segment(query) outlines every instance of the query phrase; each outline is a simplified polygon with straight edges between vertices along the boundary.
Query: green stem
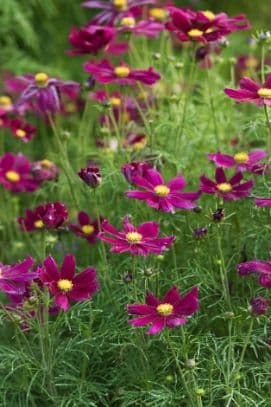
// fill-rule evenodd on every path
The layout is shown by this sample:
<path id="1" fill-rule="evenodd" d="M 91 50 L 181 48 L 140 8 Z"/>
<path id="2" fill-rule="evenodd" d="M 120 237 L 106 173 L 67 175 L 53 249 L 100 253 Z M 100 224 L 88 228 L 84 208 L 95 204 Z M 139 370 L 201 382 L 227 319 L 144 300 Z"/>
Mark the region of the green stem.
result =
<path id="1" fill-rule="evenodd" d="M 213 87 L 214 83 L 212 80 L 210 73 L 210 69 L 208 67 L 207 69 L 208 83 L 209 93 L 210 105 L 212 116 L 213 123 L 215 136 L 217 148 L 218 150 L 220 146 L 219 137 L 219 132 L 217 122 L 215 107 L 213 93 Z"/>
<path id="2" fill-rule="evenodd" d="M 223 296 L 229 307 L 229 309 L 231 309 L 231 305 L 229 289 L 229 285 L 227 273 L 227 269 L 226 269 L 224 257 L 222 247 L 222 241 L 221 234 L 220 225 L 218 225 L 217 232 L 217 241 L 218 251 L 220 263 L 219 267 L 220 269 L 220 274 L 223 291 Z"/>
<path id="3" fill-rule="evenodd" d="M 263 43 L 261 51 L 261 80 L 263 85 L 265 81 L 265 71 L 264 73 L 265 65 L 265 44 Z"/>
<path id="4" fill-rule="evenodd" d="M 239 373 L 242 366 L 242 365 L 249 341 L 251 337 L 251 334 L 253 329 L 253 325 L 254 321 L 252 317 L 250 323 L 249 328 L 247 334 L 245 338 L 244 344 L 242 350 L 239 361 L 237 365 L 237 368 L 235 372 L 235 377 Z M 232 380 L 236 381 L 236 377 Z"/>
<path id="5" fill-rule="evenodd" d="M 267 129 L 268 127 L 267 144 L 267 151 L 270 158 L 271 150 L 271 124 L 269 116 L 268 109 L 267 105 L 264 105 L 264 109 L 266 121 Z"/>

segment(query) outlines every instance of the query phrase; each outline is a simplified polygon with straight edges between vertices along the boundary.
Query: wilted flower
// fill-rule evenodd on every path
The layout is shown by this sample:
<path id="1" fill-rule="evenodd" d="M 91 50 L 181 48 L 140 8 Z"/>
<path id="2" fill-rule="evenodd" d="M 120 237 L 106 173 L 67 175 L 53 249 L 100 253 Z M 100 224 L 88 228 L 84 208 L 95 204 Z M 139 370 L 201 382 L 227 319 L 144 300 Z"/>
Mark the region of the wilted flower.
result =
<path id="1" fill-rule="evenodd" d="M 22 230 L 29 232 L 36 230 L 47 229 L 54 229 L 60 227 L 67 220 L 68 214 L 67 209 L 63 203 L 59 202 L 52 203 L 48 203 L 37 207 L 33 210 L 26 208 L 25 217 L 18 218 L 18 222 Z"/>
<path id="2" fill-rule="evenodd" d="M 236 167 L 238 171 L 245 171 L 250 172 L 257 175 L 262 175 L 265 171 L 267 167 L 267 164 L 259 163 L 258 161 L 266 157 L 267 153 L 263 150 L 257 150 L 249 153 L 243 152 L 239 152 L 231 156 L 232 155 L 223 154 L 219 152 L 215 153 L 209 153 L 208 158 L 213 161 L 214 161 L 217 167 L 231 168 Z"/>
<path id="3" fill-rule="evenodd" d="M 225 88 L 224 91 L 228 96 L 236 100 L 237 102 L 254 103 L 259 106 L 266 105 L 271 106 L 271 72 L 267 77 L 267 79 L 263 85 L 259 84 L 250 78 L 249 77 L 245 77 L 240 80 L 240 89 Z"/>
<path id="4" fill-rule="evenodd" d="M 18 139 L 24 142 L 28 142 L 34 137 L 36 132 L 36 128 L 32 126 L 28 123 L 20 119 L 14 119 L 9 121 L 9 127 L 13 135 Z"/>
<path id="5" fill-rule="evenodd" d="M 151 168 L 148 163 L 144 162 L 133 162 L 122 165 L 121 170 L 127 181 L 129 183 L 133 185 L 133 178 L 136 176 L 142 177 L 144 178 L 147 172 L 147 170 L 151 169 Z"/>
<path id="6" fill-rule="evenodd" d="M 93 188 L 95 188 L 99 186 L 102 180 L 99 167 L 95 166 L 88 166 L 90 167 L 82 168 L 78 173 L 79 177 L 89 186 Z"/>
<path id="7" fill-rule="evenodd" d="M 258 206 L 262 207 L 267 206 L 271 206 L 271 198 L 256 198 L 255 200 L 255 204 Z"/>
<path id="8" fill-rule="evenodd" d="M 269 300 L 262 296 L 261 296 L 254 298 L 250 301 L 251 311 L 254 315 L 265 315 L 268 307 L 269 305 Z"/>
<path id="9" fill-rule="evenodd" d="M 18 295 L 23 293 L 26 288 L 26 284 L 31 281 L 38 277 L 38 273 L 34 272 L 30 272 L 29 269 L 34 265 L 34 260 L 29 255 L 25 260 L 20 263 L 15 264 L 11 265 L 4 265 L 0 262 L 0 290 L 1 290 L 8 294 Z"/>
<path id="10" fill-rule="evenodd" d="M 33 162 L 31 166 L 31 173 L 33 177 L 34 178 L 40 181 L 51 180 L 55 180 L 57 179 L 59 174 L 59 170 L 56 164 L 47 159 L 43 159 L 43 160 Z"/>
<path id="11" fill-rule="evenodd" d="M 130 320 L 129 323 L 137 328 L 151 323 L 151 326 L 147 332 L 148 335 L 152 334 L 156 334 L 162 331 L 165 327 L 169 328 L 173 328 L 187 323 L 187 317 L 197 312 L 199 306 L 198 299 L 198 288 L 194 287 L 185 295 L 181 297 L 176 287 L 174 286 L 167 292 L 161 301 L 150 292 L 147 292 L 146 297 L 146 304 L 128 304 L 127 309 L 129 314 L 137 314 L 141 317 Z"/>
<path id="12" fill-rule="evenodd" d="M 111 252 L 120 253 L 129 252 L 133 255 L 139 255 L 146 256 L 150 253 L 160 254 L 170 246 L 175 241 L 175 236 L 170 236 L 159 238 L 158 236 L 160 231 L 158 223 L 152 222 L 148 222 L 141 224 L 138 228 L 129 222 L 129 217 L 125 216 L 123 223 L 123 231 L 119 232 L 106 220 L 102 223 L 102 232 L 97 236 L 102 240 L 108 243 L 112 244 Z"/>
<path id="13" fill-rule="evenodd" d="M 240 276 L 246 276 L 252 273 L 258 273 L 258 281 L 260 285 L 267 288 L 271 288 L 271 277 L 270 279 L 271 271 L 271 261 L 253 260 L 241 263 L 237 266 L 237 270 L 238 270 Z"/>
<path id="14" fill-rule="evenodd" d="M 48 287 L 50 291 L 55 297 L 55 304 L 57 305 L 65 311 L 67 311 L 70 306 L 70 301 L 82 301 L 90 299 L 97 290 L 100 285 L 96 279 L 96 269 L 89 267 L 75 276 L 75 269 L 76 265 L 74 256 L 67 254 L 65 257 L 60 270 L 58 267 L 53 257 L 49 256 L 44 260 L 42 268 L 40 272 L 40 277 L 43 283 Z"/>
<path id="15" fill-rule="evenodd" d="M 226 200 L 237 200 L 241 198 L 244 198 L 250 195 L 250 191 L 254 184 L 254 180 L 251 180 L 241 183 L 243 176 L 241 172 L 235 173 L 228 181 L 222 168 L 217 168 L 215 175 L 215 181 L 213 181 L 203 175 L 200 178 L 200 190 L 205 193 L 210 194 L 215 194 L 221 197 Z"/>
<path id="16" fill-rule="evenodd" d="M 130 135 L 129 133 L 124 141 L 124 147 L 131 149 L 135 151 L 141 150 L 145 148 L 147 143 L 147 138 L 145 134 L 140 134 L 130 133 Z"/>
<path id="17" fill-rule="evenodd" d="M 78 224 L 70 224 L 69 227 L 76 235 L 85 239 L 91 244 L 95 244 L 97 236 L 99 231 L 99 227 L 98 220 L 91 221 L 89 215 L 85 212 L 82 211 L 78 213 Z M 101 223 L 102 219 L 100 219 Z"/>

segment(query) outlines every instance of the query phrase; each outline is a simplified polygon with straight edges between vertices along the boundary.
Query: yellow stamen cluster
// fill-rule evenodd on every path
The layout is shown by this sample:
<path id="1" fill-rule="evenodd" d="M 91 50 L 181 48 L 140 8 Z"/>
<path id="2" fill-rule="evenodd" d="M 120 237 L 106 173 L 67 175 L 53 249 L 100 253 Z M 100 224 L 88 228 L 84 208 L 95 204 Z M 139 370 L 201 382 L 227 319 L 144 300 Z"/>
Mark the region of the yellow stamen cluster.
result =
<path id="1" fill-rule="evenodd" d="M 127 4 L 127 0 L 113 0 L 113 3 L 115 7 L 118 11 L 126 11 L 128 8 Z"/>
<path id="2" fill-rule="evenodd" d="M 271 98 L 271 88 L 260 88 L 257 92 L 260 97 L 263 98 Z"/>
<path id="3" fill-rule="evenodd" d="M 146 145 L 146 140 L 145 138 L 141 140 L 142 141 L 137 142 L 132 145 L 133 150 L 137 151 L 140 150 L 144 149 Z"/>
<path id="4" fill-rule="evenodd" d="M 128 27 L 133 28 L 135 25 L 135 19 L 132 17 L 125 17 L 121 20 L 120 25 L 123 27 Z"/>
<path id="5" fill-rule="evenodd" d="M 165 316 L 170 316 L 168 315 L 172 314 L 173 309 L 173 305 L 172 305 L 168 303 L 164 303 L 159 305 L 156 307 L 156 310 L 160 315 Z"/>
<path id="6" fill-rule="evenodd" d="M 40 229 L 44 227 L 44 222 L 42 220 L 38 220 L 34 222 L 34 224 L 35 228 Z"/>
<path id="7" fill-rule="evenodd" d="M 170 191 L 170 189 L 165 185 L 159 185 L 154 188 L 154 192 L 157 193 L 155 194 L 161 197 L 165 197 L 169 195 Z"/>
<path id="8" fill-rule="evenodd" d="M 12 101 L 10 97 L 8 96 L 2 95 L 4 96 L 0 96 L 0 104 L 3 108 L 7 108 L 11 106 L 12 105 Z"/>
<path id="9" fill-rule="evenodd" d="M 202 15 L 203 13 L 205 17 L 210 21 L 214 20 L 216 17 L 216 16 L 212 11 L 208 10 L 204 11 L 202 11 Z"/>
<path id="10" fill-rule="evenodd" d="M 190 37 L 194 38 L 199 37 L 203 35 L 203 31 L 202 31 L 198 29 L 192 29 L 187 33 Z"/>
<path id="11" fill-rule="evenodd" d="M 87 235 L 91 235 L 94 231 L 95 229 L 93 225 L 83 225 L 81 229 L 83 233 Z"/>
<path id="12" fill-rule="evenodd" d="M 41 160 L 41 165 L 46 168 L 50 168 L 54 165 L 53 164 L 50 160 L 46 159 L 42 159 L 44 160 Z"/>
<path id="13" fill-rule="evenodd" d="M 49 78 L 47 74 L 45 73 L 37 73 L 34 78 L 37 85 L 37 86 L 42 87 L 46 87 L 48 83 Z"/>
<path id="14" fill-rule="evenodd" d="M 117 97 L 113 97 L 109 98 L 109 100 L 112 106 L 119 107 L 121 104 L 121 99 Z"/>
<path id="15" fill-rule="evenodd" d="M 240 164 L 242 163 L 246 163 L 249 159 L 249 155 L 247 153 L 243 152 L 238 152 L 240 153 L 236 153 L 234 156 L 235 161 Z"/>
<path id="16" fill-rule="evenodd" d="M 124 78 L 128 77 L 130 73 L 130 69 L 126 66 L 119 66 L 114 69 L 114 72 L 117 77 Z"/>
<path id="17" fill-rule="evenodd" d="M 14 183 L 15 183 L 20 181 L 20 174 L 18 172 L 14 171 L 10 170 L 12 171 L 7 171 L 5 174 L 6 179 L 11 182 Z"/>
<path id="18" fill-rule="evenodd" d="M 60 290 L 64 292 L 68 292 L 72 290 L 73 286 L 73 284 L 71 280 L 65 279 L 60 279 L 59 281 L 58 279 L 57 286 Z"/>
<path id="19" fill-rule="evenodd" d="M 232 187 L 230 183 L 224 182 L 226 183 L 221 183 L 217 185 L 218 190 L 225 193 L 230 192 L 232 189 Z"/>
<path id="20" fill-rule="evenodd" d="M 166 11 L 164 9 L 160 8 L 153 8 L 149 10 L 149 16 L 157 20 L 164 20 L 166 16 Z"/>
<path id="21" fill-rule="evenodd" d="M 22 129 L 17 129 L 15 133 L 16 133 L 16 136 L 20 138 L 24 138 L 26 136 L 26 132 Z"/>
<path id="22" fill-rule="evenodd" d="M 246 59 L 245 64 L 246 68 L 250 69 L 254 69 L 257 68 L 257 67 L 259 63 L 258 59 L 252 56 L 251 56 Z"/>
<path id="23" fill-rule="evenodd" d="M 139 243 L 142 239 L 143 236 L 140 233 L 136 232 L 131 232 L 127 233 L 125 237 L 126 237 L 127 241 L 132 244 L 134 244 Z"/>

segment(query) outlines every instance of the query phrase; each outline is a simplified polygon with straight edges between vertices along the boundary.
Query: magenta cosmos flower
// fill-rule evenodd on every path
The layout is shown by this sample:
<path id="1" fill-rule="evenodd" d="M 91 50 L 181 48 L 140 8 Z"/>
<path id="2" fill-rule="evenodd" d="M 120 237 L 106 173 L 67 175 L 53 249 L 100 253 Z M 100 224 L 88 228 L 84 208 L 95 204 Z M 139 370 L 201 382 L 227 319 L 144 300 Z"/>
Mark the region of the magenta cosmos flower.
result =
<path id="1" fill-rule="evenodd" d="M 226 200 L 237 200 L 249 196 L 251 191 L 250 191 L 254 184 L 254 180 L 249 180 L 243 183 L 241 183 L 243 176 L 241 172 L 235 173 L 228 181 L 225 174 L 222 168 L 217 168 L 215 175 L 215 181 L 213 181 L 203 175 L 200 178 L 200 190 L 205 193 L 210 194 L 215 194 L 222 198 Z"/>
<path id="2" fill-rule="evenodd" d="M 240 80 L 240 89 L 225 88 L 224 90 L 225 94 L 231 98 L 235 99 L 237 102 L 254 103 L 259 106 L 266 105 L 271 106 L 271 72 L 267 77 L 267 79 L 263 85 L 261 85 L 256 82 L 248 77 L 245 77 Z"/>
<path id="3" fill-rule="evenodd" d="M 146 4 L 154 4 L 156 0 L 107 0 L 103 1 L 103 0 L 98 1 L 94 0 L 83 2 L 82 5 L 84 7 L 104 10 L 96 16 L 93 21 L 96 23 L 104 23 L 111 24 L 126 16 L 127 12 L 133 13 L 138 7 L 142 8 L 141 7 Z"/>
<path id="4" fill-rule="evenodd" d="M 123 63 L 115 67 L 112 66 L 110 62 L 106 60 L 101 60 L 103 61 L 97 63 L 90 61 L 84 64 L 84 70 L 92 75 L 93 78 L 100 83 L 106 84 L 111 83 L 115 83 L 121 85 L 131 85 L 138 81 L 148 85 L 151 85 L 155 83 L 160 79 L 160 75 L 154 71 L 151 67 L 146 70 L 136 70 L 131 68 L 127 65 Z"/>
<path id="5" fill-rule="evenodd" d="M 126 192 L 126 195 L 130 198 L 146 201 L 147 205 L 157 210 L 161 210 L 165 212 L 170 212 L 174 214 L 176 208 L 181 209 L 192 209 L 197 206 L 193 201 L 197 200 L 200 196 L 200 192 L 180 192 L 187 184 L 186 180 L 180 174 L 167 183 L 166 184 L 161 174 L 156 169 L 149 169 L 144 173 L 144 178 L 139 175 L 132 176 L 132 183 L 144 189 L 144 191 L 138 190 Z"/>
<path id="6" fill-rule="evenodd" d="M 248 261 L 243 263 L 240 263 L 237 267 L 237 272 L 238 270 L 240 276 L 246 276 L 252 273 L 258 273 L 258 281 L 260 285 L 266 288 L 271 288 L 271 261 L 253 260 L 252 261 Z"/>
<path id="7" fill-rule="evenodd" d="M 68 216 L 68 212 L 66 207 L 63 203 L 59 202 L 54 202 L 41 205 L 37 207 L 33 210 L 27 208 L 25 212 L 25 217 L 18 218 L 18 222 L 22 230 L 29 232 L 36 230 L 49 229 L 54 229 L 60 227 L 66 221 Z"/>
<path id="8" fill-rule="evenodd" d="M 267 311 L 269 304 L 269 300 L 262 296 L 257 296 L 259 297 L 254 298 L 250 301 L 251 311 L 254 315 L 265 315 Z"/>
<path id="9" fill-rule="evenodd" d="M 141 224 L 138 228 L 129 222 L 129 217 L 125 216 L 123 223 L 123 230 L 119 233 L 106 219 L 102 224 L 102 232 L 97 236 L 102 240 L 112 245 L 111 252 L 118 253 L 130 252 L 133 255 L 139 255 L 146 256 L 150 253 L 160 254 L 170 246 L 175 241 L 175 236 L 169 236 L 161 238 L 158 237 L 160 231 L 158 223 L 152 222 L 148 222 Z"/>
<path id="10" fill-rule="evenodd" d="M 61 95 L 64 94 L 73 99 L 78 95 L 80 86 L 78 83 L 71 81 L 65 82 L 59 79 L 51 78 L 45 73 L 37 73 L 36 75 L 28 74 L 15 78 L 24 85 L 24 89 L 16 103 L 16 108 L 19 107 L 27 102 L 33 102 L 39 112 L 43 114 L 54 113 L 61 111 Z"/>
<path id="11" fill-rule="evenodd" d="M 59 169 L 56 164 L 47 159 L 43 159 L 43 160 L 36 161 L 32 163 L 31 168 L 31 173 L 35 179 L 39 180 L 40 181 L 53 180 L 57 180 L 59 173 Z"/>
<path id="12" fill-rule="evenodd" d="M 259 163 L 258 161 L 261 160 L 267 156 L 267 153 L 263 150 L 256 150 L 258 151 L 253 151 L 249 153 L 243 152 L 239 152 L 233 155 L 222 154 L 221 152 L 213 153 L 208 154 L 208 158 L 213 161 L 216 165 L 218 167 L 231 168 L 236 167 L 238 171 L 242 172 L 247 171 L 253 173 L 257 175 L 261 175 L 266 171 L 267 165 L 263 163 Z"/>
<path id="13" fill-rule="evenodd" d="M 131 16 L 126 16 L 120 21 L 120 25 L 119 32 L 124 33 L 131 32 L 133 35 L 138 36 L 144 36 L 148 38 L 156 38 L 159 36 L 160 32 L 164 30 L 164 25 L 159 22 L 152 20 L 142 20 L 138 22 L 136 22 L 135 18 Z"/>
<path id="14" fill-rule="evenodd" d="M 31 267 L 32 267 L 34 263 L 33 259 L 30 256 L 20 263 L 12 265 L 4 265 L 0 262 L 0 290 L 1 290 L 8 294 L 17 295 L 22 294 L 26 289 L 27 283 L 33 280 L 38 277 L 38 273 L 29 271 Z"/>
<path id="15" fill-rule="evenodd" d="M 78 224 L 70 224 L 69 226 L 70 230 L 74 232 L 76 235 L 85 239 L 91 244 L 95 244 L 97 236 L 99 232 L 99 228 L 98 219 L 91 221 L 89 216 L 86 212 L 82 211 L 78 213 Z M 102 222 L 102 219 L 99 221 Z"/>
<path id="16" fill-rule="evenodd" d="M 9 127 L 14 137 L 26 143 L 28 142 L 35 136 L 36 132 L 36 128 L 32 126 L 28 123 L 20 119 L 14 119 L 9 121 Z"/>
<path id="17" fill-rule="evenodd" d="M 106 27 L 93 25 L 89 25 L 80 29 L 72 28 L 72 29 L 69 35 L 69 40 L 70 44 L 74 47 L 74 50 L 68 51 L 68 55 L 75 55 L 97 53 L 104 48 L 112 41 L 115 36 L 116 32 L 113 27 Z"/>
<path id="18" fill-rule="evenodd" d="M 151 292 L 147 292 L 146 297 L 146 304 L 128 304 L 127 309 L 129 314 L 136 314 L 141 316 L 131 320 L 128 322 L 135 327 L 140 327 L 151 323 L 151 326 L 147 332 L 148 335 L 160 333 L 165 327 L 172 328 L 186 324 L 189 316 L 197 312 L 199 306 L 198 297 L 198 288 L 194 287 L 185 295 L 181 297 L 176 287 L 174 286 L 167 292 L 161 301 L 154 296 Z"/>
<path id="19" fill-rule="evenodd" d="M 31 173 L 31 164 L 28 160 L 24 155 L 20 153 L 16 155 L 9 152 L 0 158 L 0 183 L 5 187 L 3 188 L 9 189 L 14 192 L 32 192 L 36 190 L 40 185 L 40 181 L 34 179 Z"/>
<path id="20" fill-rule="evenodd" d="M 266 206 L 269 207 L 271 206 L 271 198 L 260 198 L 260 197 L 255 199 L 255 203 L 257 206 L 264 207 Z"/>
<path id="21" fill-rule="evenodd" d="M 53 257 L 49 256 L 44 260 L 40 275 L 42 282 L 48 287 L 50 291 L 55 297 L 55 304 L 65 311 L 67 311 L 70 305 L 70 301 L 83 301 L 91 298 L 93 294 L 97 291 L 99 284 L 96 278 L 96 269 L 89 267 L 75 276 L 75 269 L 76 265 L 74 256 L 67 254 L 65 257 L 60 270 L 58 267 Z"/>
<path id="22" fill-rule="evenodd" d="M 167 29 L 175 33 L 180 41 L 197 41 L 206 43 L 216 41 L 236 30 L 242 30 L 250 28 L 250 24 L 246 20 L 245 16 L 241 15 L 231 18 L 224 13 L 215 14 L 209 10 L 196 12 L 189 9 L 182 9 L 170 6 L 168 8 L 170 19 L 166 24 Z"/>

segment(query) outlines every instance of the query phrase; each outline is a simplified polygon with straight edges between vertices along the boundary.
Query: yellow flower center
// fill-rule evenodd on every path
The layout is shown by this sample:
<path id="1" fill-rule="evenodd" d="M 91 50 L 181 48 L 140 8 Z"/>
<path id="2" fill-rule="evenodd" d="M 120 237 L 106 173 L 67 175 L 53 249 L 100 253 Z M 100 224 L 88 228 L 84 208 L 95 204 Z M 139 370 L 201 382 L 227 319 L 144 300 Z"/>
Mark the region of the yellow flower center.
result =
<path id="1" fill-rule="evenodd" d="M 18 172 L 14 171 L 7 171 L 5 175 L 7 180 L 13 183 L 19 182 L 20 180 L 20 174 Z"/>
<path id="2" fill-rule="evenodd" d="M 17 137 L 22 138 L 26 136 L 26 132 L 22 129 L 17 129 L 16 132 L 15 131 Z"/>
<path id="3" fill-rule="evenodd" d="M 75 103 L 73 102 L 69 102 L 65 104 L 65 111 L 68 113 L 75 113 L 77 111 L 77 107 Z"/>
<path id="4" fill-rule="evenodd" d="M 252 69 L 257 68 L 258 64 L 258 59 L 254 58 L 256 57 L 250 56 L 252 57 L 248 57 L 245 62 L 245 66 L 250 69 Z"/>
<path id="5" fill-rule="evenodd" d="M 41 165 L 46 168 L 50 168 L 54 165 L 53 164 L 50 160 L 46 159 L 42 159 L 44 160 L 41 160 Z"/>
<path id="6" fill-rule="evenodd" d="M 156 311 L 161 315 L 164 316 L 168 316 L 172 313 L 173 309 L 173 307 L 172 305 L 168 303 L 163 303 L 165 304 L 161 304 L 156 307 Z"/>
<path id="7" fill-rule="evenodd" d="M 159 185 L 154 188 L 154 192 L 159 196 L 161 197 L 165 197 L 169 195 L 170 191 L 170 189 L 165 185 Z"/>
<path id="8" fill-rule="evenodd" d="M 135 25 L 135 19 L 132 17 L 125 17 L 121 20 L 120 24 L 121 26 L 126 27 L 134 27 Z"/>
<path id="9" fill-rule="evenodd" d="M 39 87 L 46 87 L 48 83 L 49 78 L 47 74 L 45 73 L 37 73 L 34 78 L 36 83 Z"/>
<path id="10" fill-rule="evenodd" d="M 93 233 L 95 229 L 94 226 L 90 225 L 83 225 L 81 229 L 83 233 L 89 235 Z"/>
<path id="11" fill-rule="evenodd" d="M 136 232 L 130 232 L 128 233 L 127 233 L 125 237 L 126 237 L 127 241 L 132 244 L 139 243 L 142 239 L 142 235 L 140 233 Z"/>
<path id="12" fill-rule="evenodd" d="M 155 19 L 159 20 L 163 20 L 166 16 L 166 11 L 164 9 L 160 8 L 153 8 L 149 10 L 149 16 Z"/>
<path id="13" fill-rule="evenodd" d="M 271 98 L 271 89 L 269 88 L 260 88 L 257 92 L 260 97 L 265 98 Z"/>
<path id="14" fill-rule="evenodd" d="M 113 0 L 113 5 L 114 3 L 115 8 L 117 8 L 117 10 L 122 11 L 126 11 L 128 9 L 127 4 L 127 0 Z"/>
<path id="15" fill-rule="evenodd" d="M 214 26 L 213 28 L 209 28 L 204 32 L 208 34 L 209 33 L 211 33 L 215 31 L 215 30 Z"/>
<path id="16" fill-rule="evenodd" d="M 119 114 L 119 118 L 120 122 L 127 123 L 129 123 L 131 119 L 131 117 L 130 113 L 126 111 L 127 112 L 122 112 Z"/>
<path id="17" fill-rule="evenodd" d="M 109 100 L 112 106 L 119 107 L 121 104 L 121 99 L 117 97 L 111 97 Z"/>
<path id="18" fill-rule="evenodd" d="M 144 149 L 146 145 L 146 139 L 142 139 L 141 141 L 137 142 L 132 145 L 132 148 L 137 151 L 140 150 Z"/>
<path id="19" fill-rule="evenodd" d="M 38 220 L 34 222 L 34 224 L 35 228 L 39 229 L 44 227 L 44 224 L 42 220 Z"/>
<path id="20" fill-rule="evenodd" d="M 60 290 L 64 292 L 68 292 L 72 290 L 73 286 L 73 284 L 71 280 L 65 279 L 60 279 L 59 281 L 58 279 L 57 286 Z"/>
<path id="21" fill-rule="evenodd" d="M 226 183 L 221 183 L 217 185 L 218 190 L 222 192 L 225 192 L 226 193 L 231 191 L 232 189 L 232 187 L 230 183 L 224 182 Z"/>
<path id="22" fill-rule="evenodd" d="M 211 11 L 209 10 L 205 10 L 207 11 L 202 11 L 202 15 L 203 13 L 204 15 L 207 19 L 211 21 L 215 19 L 216 15 Z"/>
<path id="23" fill-rule="evenodd" d="M 11 106 L 12 105 L 12 101 L 10 97 L 8 96 L 0 96 L 0 104 L 2 107 L 7 108 Z"/>
<path id="24" fill-rule="evenodd" d="M 238 152 L 240 153 L 236 153 L 234 156 L 235 161 L 236 161 L 241 164 L 242 163 L 246 163 L 249 159 L 249 155 L 247 153 L 243 152 Z"/>
<path id="25" fill-rule="evenodd" d="M 199 37 L 203 35 L 203 31 L 202 31 L 198 29 L 190 29 L 192 30 L 188 31 L 188 35 L 193 38 Z"/>
<path id="26" fill-rule="evenodd" d="M 129 76 L 130 72 L 130 69 L 126 66 L 119 66 L 114 69 L 114 71 L 115 75 L 121 78 L 125 78 Z"/>

